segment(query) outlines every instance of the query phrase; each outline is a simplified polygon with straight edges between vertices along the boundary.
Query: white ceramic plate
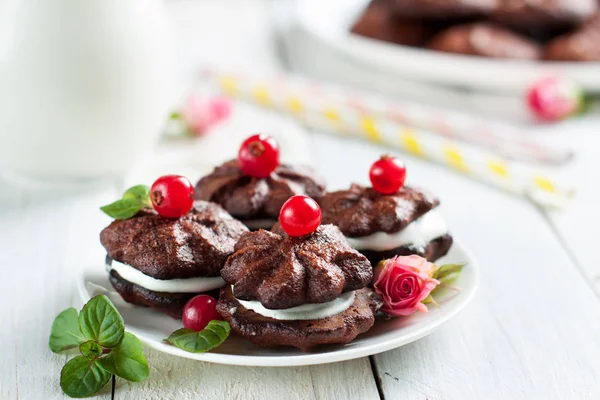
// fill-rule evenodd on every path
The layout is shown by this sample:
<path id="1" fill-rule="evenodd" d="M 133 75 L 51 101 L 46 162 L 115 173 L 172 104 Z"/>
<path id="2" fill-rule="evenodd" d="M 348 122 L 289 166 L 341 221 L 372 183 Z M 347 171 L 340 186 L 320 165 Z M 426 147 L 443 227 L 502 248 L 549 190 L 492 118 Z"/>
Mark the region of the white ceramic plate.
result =
<path id="1" fill-rule="evenodd" d="M 304 1 L 298 0 L 296 4 L 297 21 L 301 29 L 327 46 L 360 64 L 366 64 L 383 73 L 394 74 L 398 77 L 414 79 L 433 83 L 465 87 L 488 92 L 507 93 L 520 93 L 530 86 L 536 79 L 551 74 L 565 76 L 575 81 L 586 91 L 600 92 L 600 62 L 535 62 L 512 60 L 502 60 L 479 57 L 455 55 L 388 43 L 348 33 L 351 26 L 369 0 L 348 0 Z"/>
<path id="2" fill-rule="evenodd" d="M 431 307 L 429 313 L 418 313 L 412 316 L 390 319 L 379 317 L 372 329 L 347 345 L 331 345 L 318 347 L 308 354 L 292 348 L 264 349 L 232 334 L 224 344 L 210 352 L 201 354 L 189 353 L 163 342 L 171 332 L 182 327 L 181 322 L 149 309 L 137 307 L 125 303 L 113 289 L 108 280 L 104 265 L 100 262 L 96 268 L 87 270 L 78 284 L 78 290 L 84 303 L 97 294 L 106 294 L 114 303 L 123 317 L 128 331 L 134 334 L 147 346 L 165 353 L 187 358 L 224 364 L 255 366 L 292 366 L 322 364 L 358 358 L 386 351 L 410 343 L 431 333 L 463 309 L 473 297 L 478 283 L 478 265 L 470 254 L 459 244 L 455 244 L 447 255 L 436 264 L 468 262 L 456 284 L 461 289 L 458 293 L 449 291 L 437 298 L 440 308 Z"/>

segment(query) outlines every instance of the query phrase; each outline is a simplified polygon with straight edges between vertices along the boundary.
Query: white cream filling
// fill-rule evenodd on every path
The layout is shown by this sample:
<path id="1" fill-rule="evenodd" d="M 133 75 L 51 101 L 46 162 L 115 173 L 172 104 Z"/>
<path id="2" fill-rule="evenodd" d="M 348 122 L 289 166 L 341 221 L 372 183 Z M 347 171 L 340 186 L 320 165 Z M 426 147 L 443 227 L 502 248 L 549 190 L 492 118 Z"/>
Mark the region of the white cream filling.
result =
<path id="1" fill-rule="evenodd" d="M 309 320 L 326 318 L 340 313 L 346 310 L 353 304 L 355 297 L 355 291 L 345 293 L 330 302 L 306 304 L 291 308 L 274 310 L 265 308 L 259 301 L 245 301 L 236 298 L 242 306 L 259 314 L 264 316 L 279 320 Z"/>
<path id="2" fill-rule="evenodd" d="M 250 229 L 253 230 L 264 229 L 268 230 L 272 228 L 275 223 L 277 222 L 276 220 L 268 219 L 256 219 L 254 220 L 242 220 L 241 222 L 245 225 Z"/>
<path id="3" fill-rule="evenodd" d="M 398 232 L 394 233 L 377 232 L 370 235 L 356 238 L 346 237 L 351 246 L 357 250 L 365 250 L 384 251 L 407 245 L 412 245 L 419 248 L 424 248 L 431 241 L 448 233 L 448 229 L 445 221 L 440 213 L 436 210 L 432 210 L 415 220 L 403 229 Z"/>
<path id="4" fill-rule="evenodd" d="M 160 280 L 146 275 L 129 265 L 112 260 L 112 265 L 107 265 L 107 269 L 116 271 L 122 278 L 130 282 L 152 291 L 171 293 L 199 293 L 223 287 L 226 283 L 220 276 L 214 277 L 199 277 L 183 279 Z"/>

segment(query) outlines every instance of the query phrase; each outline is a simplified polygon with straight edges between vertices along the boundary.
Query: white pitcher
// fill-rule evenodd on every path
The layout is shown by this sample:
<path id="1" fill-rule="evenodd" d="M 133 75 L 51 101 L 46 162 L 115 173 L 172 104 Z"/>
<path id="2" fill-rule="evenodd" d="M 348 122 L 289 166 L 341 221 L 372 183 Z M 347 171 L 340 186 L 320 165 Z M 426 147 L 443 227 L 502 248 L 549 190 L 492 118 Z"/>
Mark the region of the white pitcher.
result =
<path id="1" fill-rule="evenodd" d="M 0 32 L 0 168 L 35 178 L 50 179 L 92 178 L 123 174 L 153 145 L 167 118 L 172 98 L 172 50 L 161 0 L 1 0 L 6 9 L 1 11 Z"/>

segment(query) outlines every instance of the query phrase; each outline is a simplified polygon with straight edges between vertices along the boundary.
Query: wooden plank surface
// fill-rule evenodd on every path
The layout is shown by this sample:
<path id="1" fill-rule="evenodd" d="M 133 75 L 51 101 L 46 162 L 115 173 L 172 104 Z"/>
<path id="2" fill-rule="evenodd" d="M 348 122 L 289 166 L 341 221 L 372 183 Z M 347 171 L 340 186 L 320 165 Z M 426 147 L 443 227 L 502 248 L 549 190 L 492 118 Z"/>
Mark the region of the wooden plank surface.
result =
<path id="1" fill-rule="evenodd" d="M 0 309 L 0 319 L 4 326 L 0 331 L 0 340 L 4 344 L 5 354 L 0 359 L 0 399 L 48 399 L 63 398 L 59 385 L 60 372 L 67 359 L 67 355 L 54 355 L 48 348 L 48 339 L 53 318 L 62 310 L 74 304 L 74 281 L 79 275 L 81 263 L 94 252 L 90 243 L 97 243 L 99 223 L 104 223 L 103 218 L 97 211 L 97 205 L 115 196 L 106 194 L 82 196 L 75 199 L 54 193 L 36 192 L 24 193 L 11 187 L 10 198 L 4 197 L 0 200 L 0 260 L 4 273 L 0 283 L 0 290 L 3 305 Z M 111 384 L 107 386 L 98 399 L 110 399 Z M 2 182 L 4 188 L 10 187 Z"/>
<path id="2" fill-rule="evenodd" d="M 596 114 L 567 124 L 564 128 L 564 132 L 568 134 L 570 145 L 576 149 L 577 155 L 574 162 L 563 172 L 579 190 L 567 209 L 547 212 L 547 218 L 570 253 L 571 257 L 588 280 L 588 284 L 593 287 L 596 292 L 600 297 L 600 263 L 598 263 L 596 247 L 600 236 L 600 209 L 598 205 L 600 197 L 600 171 L 599 160 L 600 138 L 600 117 Z"/>
<path id="3" fill-rule="evenodd" d="M 230 399 L 286 399 L 293 400 L 316 399 L 379 399 L 376 385 L 367 359 L 310 367 L 280 368 L 267 368 L 219 365 L 179 358 L 147 350 L 148 360 L 151 367 L 151 374 L 146 382 L 139 384 L 132 384 L 119 380 L 116 388 L 115 399 Z"/>

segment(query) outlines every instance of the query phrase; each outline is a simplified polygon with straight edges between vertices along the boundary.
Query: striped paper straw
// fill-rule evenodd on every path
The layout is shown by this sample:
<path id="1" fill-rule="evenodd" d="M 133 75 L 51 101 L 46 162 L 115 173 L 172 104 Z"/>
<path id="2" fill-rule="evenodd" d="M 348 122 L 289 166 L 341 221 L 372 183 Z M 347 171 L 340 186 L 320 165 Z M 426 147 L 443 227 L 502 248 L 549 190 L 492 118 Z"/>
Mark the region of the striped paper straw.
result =
<path id="1" fill-rule="evenodd" d="M 531 133 L 517 128 L 511 125 L 468 114 L 447 110 L 437 107 L 393 100 L 363 92 L 351 90 L 335 85 L 322 83 L 295 76 L 276 76 L 267 80 L 256 79 L 248 76 L 219 74 L 212 71 L 205 71 L 205 75 L 219 78 L 226 89 L 231 90 L 233 81 L 251 86 L 256 101 L 266 106 L 288 107 L 288 111 L 298 112 L 300 109 L 308 111 L 321 111 L 334 103 L 340 112 L 353 112 L 379 119 L 387 119 L 396 123 L 403 128 L 419 129 L 419 134 L 435 134 L 447 138 L 465 141 L 483 147 L 508 159 L 530 162 L 557 164 L 565 162 L 572 158 L 573 152 L 568 148 L 543 145 L 531 139 Z"/>
<path id="2" fill-rule="evenodd" d="M 329 99 L 318 86 L 306 91 L 279 90 L 283 87 L 289 88 L 289 85 L 281 85 L 281 78 L 277 81 L 258 80 L 226 74 L 204 74 L 219 90 L 231 96 L 251 101 L 264 107 L 279 110 L 293 116 L 309 127 L 334 133 L 343 136 L 358 136 L 376 143 L 389 145 L 424 159 L 449 167 L 453 170 L 518 195 L 524 196 L 545 207 L 561 207 L 573 194 L 573 190 L 542 174 L 515 168 L 507 159 L 450 138 L 442 137 L 418 129 L 410 128 L 376 114 L 358 112 L 353 108 Z"/>

